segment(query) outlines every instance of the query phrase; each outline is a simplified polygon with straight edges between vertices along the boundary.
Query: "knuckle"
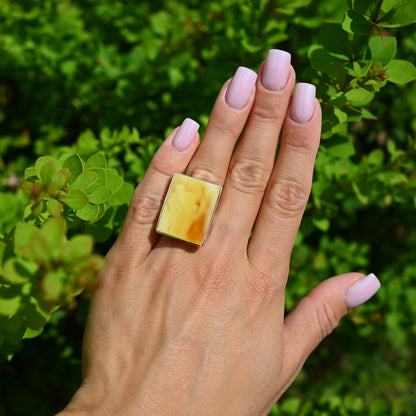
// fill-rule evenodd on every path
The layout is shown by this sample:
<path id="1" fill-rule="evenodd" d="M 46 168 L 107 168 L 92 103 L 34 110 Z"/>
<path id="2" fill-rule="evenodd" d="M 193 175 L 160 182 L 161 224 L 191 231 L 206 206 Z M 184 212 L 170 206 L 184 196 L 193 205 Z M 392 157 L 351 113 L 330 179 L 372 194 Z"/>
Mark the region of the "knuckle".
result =
<path id="1" fill-rule="evenodd" d="M 264 164 L 258 161 L 240 159 L 232 162 L 229 169 L 228 176 L 231 183 L 238 189 L 246 193 L 263 192 L 266 187 L 269 177 L 269 171 Z"/>
<path id="2" fill-rule="evenodd" d="M 249 275 L 248 281 L 250 288 L 250 292 L 255 300 L 262 303 L 264 302 L 275 301 L 277 298 L 276 294 L 278 293 L 280 286 L 278 283 L 278 280 L 275 273 L 258 272 Z"/>
<path id="3" fill-rule="evenodd" d="M 309 196 L 309 192 L 304 185 L 294 180 L 286 179 L 284 180 L 280 180 L 274 184 L 272 186 L 266 197 L 266 202 L 271 209 L 276 211 L 280 214 L 287 216 L 293 216 L 297 215 L 303 211 L 306 205 Z"/>
<path id="4" fill-rule="evenodd" d="M 146 194 L 135 192 L 131 201 L 130 205 L 129 216 L 136 224 L 141 225 L 148 225 L 153 223 L 159 211 L 161 204 L 161 198 L 155 195 Z"/>
<path id="5" fill-rule="evenodd" d="M 258 100 L 253 107 L 250 115 L 257 121 L 261 123 L 265 123 L 269 124 L 276 125 L 277 121 L 282 121 L 286 113 L 286 106 L 281 107 L 274 102 L 269 102 L 266 100 L 264 101 Z"/>
<path id="6" fill-rule="evenodd" d="M 223 265 L 219 265 L 211 264 L 207 268 L 204 274 L 204 283 L 205 289 L 216 291 L 223 289 L 227 284 L 229 272 Z"/>
<path id="7" fill-rule="evenodd" d="M 329 335 L 338 325 L 339 321 L 338 315 L 333 307 L 327 302 L 320 302 L 316 304 L 315 309 L 317 323 L 319 327 L 320 334 L 322 339 Z"/>
<path id="8" fill-rule="evenodd" d="M 215 297 L 229 290 L 231 283 L 232 270 L 230 268 L 230 255 L 220 254 L 214 259 L 207 261 L 201 269 L 203 271 L 198 276 L 199 284 L 205 297 Z"/>
<path id="9" fill-rule="evenodd" d="M 220 179 L 219 181 L 218 175 L 215 170 L 214 167 L 202 166 L 198 166 L 200 167 L 190 168 L 188 173 L 187 171 L 187 175 L 191 176 L 197 179 L 199 179 L 216 184 L 219 184 Z"/>
<path id="10" fill-rule="evenodd" d="M 311 140 L 310 136 L 305 136 L 305 134 L 299 134 L 294 134 L 289 137 L 285 137 L 283 141 L 282 146 L 284 146 L 290 150 L 297 154 L 316 154 L 319 146 L 319 140 Z"/>
<path id="11" fill-rule="evenodd" d="M 239 122 L 239 116 L 236 115 L 227 111 L 216 111 L 219 109 L 214 109 L 214 114 L 211 115 L 207 128 L 213 135 L 226 138 L 231 138 L 238 137 L 240 131 Z"/>

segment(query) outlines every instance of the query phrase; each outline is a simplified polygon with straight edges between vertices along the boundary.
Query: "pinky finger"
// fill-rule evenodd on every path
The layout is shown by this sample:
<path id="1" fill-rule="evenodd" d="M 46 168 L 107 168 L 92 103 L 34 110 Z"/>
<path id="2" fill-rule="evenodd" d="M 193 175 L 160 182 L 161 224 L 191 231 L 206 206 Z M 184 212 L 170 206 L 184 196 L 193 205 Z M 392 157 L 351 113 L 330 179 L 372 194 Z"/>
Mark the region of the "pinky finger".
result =
<path id="1" fill-rule="evenodd" d="M 157 218 L 166 192 L 173 174 L 177 172 L 183 172 L 195 152 L 199 142 L 199 124 L 187 117 L 180 127 L 175 129 L 167 138 L 155 154 L 144 177 L 134 192 L 123 228 L 117 241 L 108 255 L 122 256 L 124 262 L 127 258 L 130 264 L 134 263 L 138 265 L 145 259 L 156 242 L 158 238 L 155 230 Z"/>

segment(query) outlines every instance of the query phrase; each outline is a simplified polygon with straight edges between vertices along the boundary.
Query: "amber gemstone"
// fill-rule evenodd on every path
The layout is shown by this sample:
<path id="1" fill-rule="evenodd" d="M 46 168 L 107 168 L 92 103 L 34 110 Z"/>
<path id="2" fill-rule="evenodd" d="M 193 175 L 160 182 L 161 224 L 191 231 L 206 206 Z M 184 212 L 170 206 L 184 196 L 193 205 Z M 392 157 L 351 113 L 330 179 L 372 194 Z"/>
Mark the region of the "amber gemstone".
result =
<path id="1" fill-rule="evenodd" d="M 157 232 L 201 246 L 205 241 L 216 207 L 221 191 L 221 186 L 181 174 L 176 173 L 173 177 L 161 211 L 156 229 Z"/>

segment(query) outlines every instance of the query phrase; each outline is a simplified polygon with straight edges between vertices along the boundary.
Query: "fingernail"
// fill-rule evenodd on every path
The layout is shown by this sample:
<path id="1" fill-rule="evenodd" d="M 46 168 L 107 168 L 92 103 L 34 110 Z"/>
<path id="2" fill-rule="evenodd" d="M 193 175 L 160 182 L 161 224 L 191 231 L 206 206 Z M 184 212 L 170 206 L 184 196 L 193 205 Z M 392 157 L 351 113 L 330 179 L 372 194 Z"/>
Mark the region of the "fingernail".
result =
<path id="1" fill-rule="evenodd" d="M 290 70 L 291 56 L 288 52 L 276 49 L 271 49 L 268 54 L 263 70 L 262 77 L 262 85 L 267 89 L 272 91 L 276 91 L 280 90 L 284 88 L 287 82 Z"/>
<path id="2" fill-rule="evenodd" d="M 200 126 L 197 122 L 189 118 L 186 118 L 177 132 L 172 141 L 172 144 L 175 149 L 179 151 L 184 151 L 188 149 L 192 142 Z"/>
<path id="3" fill-rule="evenodd" d="M 229 106 L 235 109 L 240 109 L 244 108 L 247 104 L 250 98 L 257 79 L 257 74 L 253 71 L 245 67 L 239 67 L 236 72 L 228 88 L 225 96 L 225 100 Z"/>
<path id="4" fill-rule="evenodd" d="M 377 277 L 372 273 L 367 276 L 353 285 L 353 286 L 348 289 L 345 295 L 345 301 L 348 309 L 356 307 L 364 303 L 372 297 L 379 289 L 381 285 Z"/>
<path id="5" fill-rule="evenodd" d="M 305 123 L 310 120 L 313 114 L 315 107 L 315 100 L 316 88 L 314 85 L 306 83 L 298 83 L 295 88 L 294 96 L 293 97 L 291 107 L 291 116 L 293 120 L 299 123 Z"/>

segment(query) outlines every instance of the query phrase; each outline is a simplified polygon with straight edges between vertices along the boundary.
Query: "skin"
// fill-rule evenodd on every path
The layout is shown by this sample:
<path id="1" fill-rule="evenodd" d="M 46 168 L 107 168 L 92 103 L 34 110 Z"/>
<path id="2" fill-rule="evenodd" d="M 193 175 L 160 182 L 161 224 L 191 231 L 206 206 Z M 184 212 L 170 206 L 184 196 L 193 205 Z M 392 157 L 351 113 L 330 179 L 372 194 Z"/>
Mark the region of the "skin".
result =
<path id="1" fill-rule="evenodd" d="M 237 111 L 226 104 L 225 96 L 230 80 L 223 87 L 215 103 L 205 135 L 199 147 L 199 135 L 195 136 L 190 147 L 184 151 L 175 150 L 172 143 L 176 130 L 167 138 L 154 157 L 146 174 L 136 190 L 121 234 L 107 256 L 107 266 L 99 277 L 99 284 L 91 305 L 84 341 L 83 366 L 84 378 L 81 386 L 60 416 L 81 415 L 266 415 L 296 377 L 309 354 L 336 326 L 347 310 L 344 298 L 346 290 L 364 276 L 355 272 L 326 280 L 304 297 L 290 314 L 284 316 L 285 288 L 288 276 L 290 256 L 310 191 L 314 164 L 320 138 L 321 110 L 317 100 L 312 118 L 301 125 L 292 119 L 290 109 L 295 73 L 292 67 L 285 89 L 275 92 L 269 91 L 261 85 L 262 65 L 255 90 L 247 106 Z M 186 170 L 186 174 L 225 186 L 205 246 L 199 248 L 155 233 L 156 221 L 172 174 Z M 281 136 L 280 150 L 276 161 L 276 150 Z"/>

